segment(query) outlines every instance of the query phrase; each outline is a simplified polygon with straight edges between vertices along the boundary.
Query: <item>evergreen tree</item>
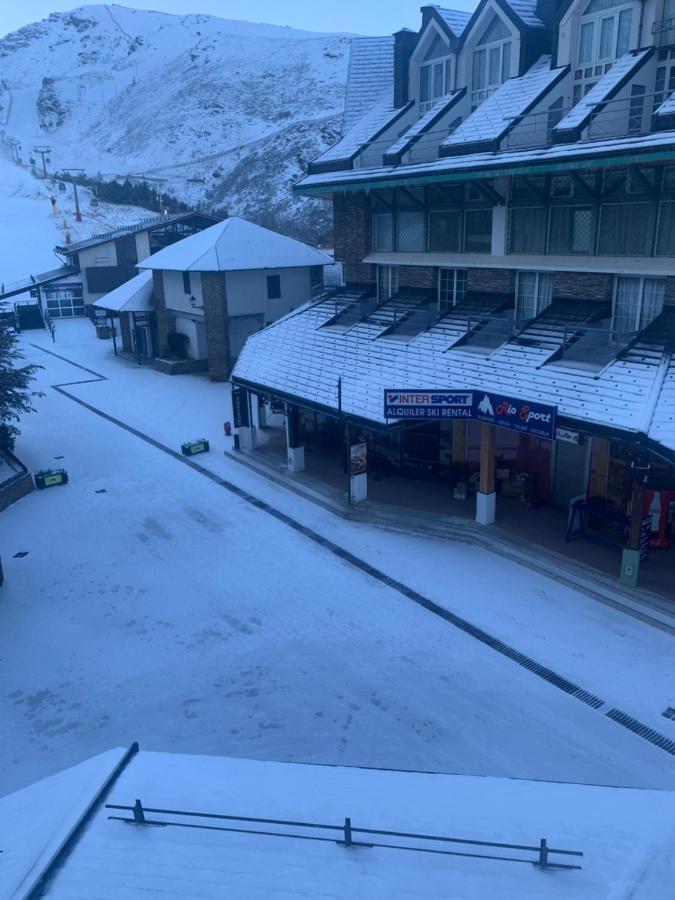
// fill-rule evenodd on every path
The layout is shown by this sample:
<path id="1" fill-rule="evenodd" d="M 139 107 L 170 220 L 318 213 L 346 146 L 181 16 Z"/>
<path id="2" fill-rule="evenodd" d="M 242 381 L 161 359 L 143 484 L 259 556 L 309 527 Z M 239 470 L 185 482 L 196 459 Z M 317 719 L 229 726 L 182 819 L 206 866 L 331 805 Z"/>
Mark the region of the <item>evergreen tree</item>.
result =
<path id="1" fill-rule="evenodd" d="M 30 390 L 30 384 L 40 366 L 33 364 L 21 366 L 15 364 L 24 357 L 18 350 L 16 334 L 6 321 L 0 320 L 0 453 L 12 452 L 19 430 L 15 423 L 19 421 L 21 414 L 33 411 L 32 399 L 42 394 Z"/>

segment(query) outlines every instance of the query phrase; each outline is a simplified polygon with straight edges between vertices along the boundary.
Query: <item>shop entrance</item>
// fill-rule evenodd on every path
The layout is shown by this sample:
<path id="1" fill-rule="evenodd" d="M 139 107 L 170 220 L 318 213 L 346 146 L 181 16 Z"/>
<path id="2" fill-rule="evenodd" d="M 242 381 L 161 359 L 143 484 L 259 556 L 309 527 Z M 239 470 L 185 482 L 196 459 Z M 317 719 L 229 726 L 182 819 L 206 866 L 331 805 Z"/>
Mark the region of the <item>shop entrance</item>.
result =
<path id="1" fill-rule="evenodd" d="M 569 508 L 569 503 L 572 498 L 586 494 L 588 482 L 589 460 L 589 444 L 579 444 L 558 440 L 556 444 L 551 504 L 555 509 L 566 512 Z"/>

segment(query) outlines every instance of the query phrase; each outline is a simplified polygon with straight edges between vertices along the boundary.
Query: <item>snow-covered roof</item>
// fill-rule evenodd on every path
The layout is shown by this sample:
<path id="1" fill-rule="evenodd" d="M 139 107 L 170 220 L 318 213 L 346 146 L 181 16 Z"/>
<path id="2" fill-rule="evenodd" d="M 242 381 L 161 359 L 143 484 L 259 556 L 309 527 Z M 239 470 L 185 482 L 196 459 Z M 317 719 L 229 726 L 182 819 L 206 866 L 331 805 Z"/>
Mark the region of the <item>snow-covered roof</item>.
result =
<path id="1" fill-rule="evenodd" d="M 552 350 L 528 339 L 527 329 L 514 340 L 505 340 L 489 355 L 469 352 L 457 343 L 466 337 L 468 320 L 477 314 L 469 302 L 456 307 L 410 341 L 393 340 L 383 335 L 382 316 L 387 304 L 377 309 L 377 317 L 358 318 L 349 330 L 341 331 L 328 325 L 336 313 L 336 300 L 328 298 L 250 337 L 236 364 L 233 378 L 330 408 L 337 408 L 335 385 L 342 379 L 342 412 L 383 425 L 383 390 L 411 386 L 450 386 L 454 389 L 484 389 L 557 406 L 561 416 L 634 433 L 648 433 L 656 402 L 650 412 L 646 406 L 656 383 L 665 346 L 655 349 L 647 331 L 636 344 L 599 373 L 591 358 L 586 368 L 551 360 Z M 562 328 L 558 328 L 557 346 L 563 344 Z M 675 442 L 664 446 L 675 452 Z"/>
<path id="2" fill-rule="evenodd" d="M 464 30 L 472 17 L 473 13 L 463 10 L 458 10 L 436 7 L 436 11 L 455 36 L 461 37 Z"/>
<path id="3" fill-rule="evenodd" d="M 347 816 L 355 827 L 519 845 L 515 850 L 355 834 L 353 839 L 388 844 L 384 847 L 340 847 L 341 832 L 145 812 L 146 818 L 165 826 L 133 826 L 112 817 L 130 818 L 130 812 L 98 806 L 39 887 L 37 896 L 115 900 L 124 897 L 228 897 L 256 900 L 277 898 L 356 897 L 372 900 L 447 900 L 448 896 L 502 899 L 584 897 L 608 900 L 626 887 L 635 900 L 666 900 L 672 887 L 675 796 L 672 791 L 620 788 L 484 776 L 454 775 L 273 762 L 141 751 L 129 760 L 102 801 L 107 804 L 132 806 L 138 797 L 143 807 L 343 826 Z M 103 755 L 0 801 L 2 867 L 11 872 L 10 897 L 16 884 L 30 885 L 26 875 L 31 861 L 39 861 L 46 841 L 58 846 L 67 832 L 56 813 L 95 796 L 113 759 Z M 480 854 L 528 860 L 537 856 L 521 848 L 537 846 L 543 837 L 551 848 L 581 852 L 583 857 L 551 855 L 550 861 L 581 865 L 576 871 L 542 871 L 532 864 L 475 857 Z M 434 853 L 392 849 L 393 844 L 419 846 Z M 98 786 L 92 766 L 100 768 Z M 471 855 L 442 855 L 439 850 Z"/>
<path id="4" fill-rule="evenodd" d="M 658 401 L 655 408 L 648 436 L 659 444 L 664 446 L 675 447 L 675 354 L 674 352 L 669 361 L 665 361 L 662 372 L 662 381 L 658 395 Z"/>
<path id="5" fill-rule="evenodd" d="M 206 213 L 190 211 L 145 218 L 131 225 L 124 226 L 106 233 L 96 234 L 84 240 L 67 245 L 62 245 L 55 248 L 61 253 L 68 254 L 114 240 L 129 235 L 145 231 L 150 231 L 163 226 L 180 222 L 186 219 L 196 218 L 201 219 L 205 222 L 217 222 L 219 217 Z"/>
<path id="6" fill-rule="evenodd" d="M 153 280 L 151 271 L 143 271 L 96 301 L 93 305 L 107 310 L 126 313 L 131 312 L 147 312 L 153 309 L 152 294 Z"/>
<path id="7" fill-rule="evenodd" d="M 628 78 L 637 71 L 653 52 L 652 47 L 637 51 L 631 51 L 616 61 L 612 67 L 590 90 L 556 125 L 554 131 L 558 132 L 576 129 L 583 127 L 587 124 L 594 108 L 599 104 L 611 98 Z"/>
<path id="8" fill-rule="evenodd" d="M 537 0 L 503 0 L 505 6 L 509 7 L 522 22 L 529 27 L 534 28 L 544 28 L 545 24 L 537 14 Z"/>
<path id="9" fill-rule="evenodd" d="M 331 188 L 338 185 L 348 187 L 366 182 L 376 182 L 381 186 L 393 185 L 402 180 L 412 183 L 416 176 L 428 180 L 430 176 L 503 169 L 540 164 L 554 163 L 572 158 L 591 159 L 597 156 L 606 157 L 616 153 L 664 150 L 672 150 L 675 132 L 671 130 L 630 137 L 591 141 L 578 141 L 571 143 L 523 150 L 471 153 L 459 156 L 445 157 L 427 162 L 406 165 L 363 168 L 347 171 L 320 173 L 306 176 L 297 183 L 296 190 Z"/>
<path id="10" fill-rule="evenodd" d="M 441 143 L 442 148 L 458 148 L 464 144 L 471 144 L 499 139 L 513 123 L 515 118 L 527 112 L 555 82 L 565 74 L 566 68 L 551 69 L 551 56 L 543 55 L 522 76 L 509 79 L 502 84 Z"/>
<path id="11" fill-rule="evenodd" d="M 331 257 L 300 241 L 270 230 L 238 217 L 230 217 L 200 232 L 170 245 L 140 262 L 137 268 L 182 271 L 225 271 L 290 268 L 327 265 L 333 262 Z"/>
<path id="12" fill-rule="evenodd" d="M 351 39 L 351 44 L 343 122 L 343 132 L 347 131 L 387 92 L 391 92 L 393 83 L 394 63 L 394 36 L 382 37 L 356 37 Z"/>
<path id="13" fill-rule="evenodd" d="M 669 96 L 659 107 L 656 111 L 656 115 L 666 115 L 670 114 L 675 113 L 675 90 Z"/>
<path id="14" fill-rule="evenodd" d="M 405 131 L 386 151 L 386 156 L 399 156 L 408 151 L 417 140 L 421 136 L 436 124 L 456 103 L 464 94 L 464 90 L 456 91 L 440 100 Z"/>
<path id="15" fill-rule="evenodd" d="M 360 150 L 364 149 L 384 130 L 396 121 L 409 107 L 398 109 L 394 107 L 391 92 L 387 96 L 381 99 L 356 122 L 344 135 L 341 139 L 312 161 L 312 168 L 330 163 L 350 161 Z"/>

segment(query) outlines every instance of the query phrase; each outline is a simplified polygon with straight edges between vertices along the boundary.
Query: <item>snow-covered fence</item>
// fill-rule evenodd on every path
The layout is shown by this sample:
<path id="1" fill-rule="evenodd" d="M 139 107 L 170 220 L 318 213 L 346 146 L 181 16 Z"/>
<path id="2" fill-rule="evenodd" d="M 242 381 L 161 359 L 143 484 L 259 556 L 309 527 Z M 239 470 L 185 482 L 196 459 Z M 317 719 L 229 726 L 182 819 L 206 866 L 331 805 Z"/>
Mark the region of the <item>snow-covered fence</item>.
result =
<path id="1" fill-rule="evenodd" d="M 351 817 L 346 817 L 341 825 L 229 815 L 191 811 L 146 807 L 137 798 L 133 805 L 106 804 L 106 809 L 131 813 L 131 817 L 111 815 L 109 819 L 142 826 L 173 826 L 265 836 L 272 836 L 334 843 L 342 847 L 380 848 L 530 864 L 545 869 L 582 869 L 580 864 L 552 861 L 550 856 L 583 857 L 583 851 L 557 849 L 549 847 L 547 839 L 542 838 L 537 845 L 513 844 L 379 829 L 354 827 Z M 527 853 L 528 857 L 480 852 L 469 852 L 469 848 Z M 245 824 L 249 827 L 235 827 L 194 821 L 205 820 Z M 405 844 L 374 841 L 378 838 L 398 838 L 414 842 Z M 322 837 L 316 831 L 333 832 L 336 837 Z M 259 825 L 274 826 L 277 830 L 259 829 Z M 465 849 L 445 849 L 446 845 L 458 845 Z M 354 835 L 364 835 L 367 839 L 363 841 L 355 840 Z M 162 816 L 160 819 L 147 816 Z"/>

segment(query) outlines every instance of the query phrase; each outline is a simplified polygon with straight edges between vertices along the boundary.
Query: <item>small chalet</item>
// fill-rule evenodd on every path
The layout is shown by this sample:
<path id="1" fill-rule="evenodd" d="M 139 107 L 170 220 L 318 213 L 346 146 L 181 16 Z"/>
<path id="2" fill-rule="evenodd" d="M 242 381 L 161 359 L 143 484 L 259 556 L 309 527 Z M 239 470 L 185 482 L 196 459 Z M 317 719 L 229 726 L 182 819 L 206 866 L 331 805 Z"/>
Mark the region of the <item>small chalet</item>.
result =
<path id="1" fill-rule="evenodd" d="M 212 380 L 226 380 L 248 336 L 308 301 L 323 284 L 323 267 L 332 263 L 331 257 L 302 242 L 269 230 L 237 217 L 231 217 L 145 258 L 138 266 L 143 272 L 133 281 L 139 294 L 110 295 L 96 305 L 107 307 L 120 301 L 122 349 L 132 350 L 132 319 L 145 311 L 148 274 L 152 273 L 153 322 L 147 326 L 148 356 L 158 356 L 156 367 L 169 373 L 207 369 Z"/>

